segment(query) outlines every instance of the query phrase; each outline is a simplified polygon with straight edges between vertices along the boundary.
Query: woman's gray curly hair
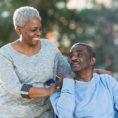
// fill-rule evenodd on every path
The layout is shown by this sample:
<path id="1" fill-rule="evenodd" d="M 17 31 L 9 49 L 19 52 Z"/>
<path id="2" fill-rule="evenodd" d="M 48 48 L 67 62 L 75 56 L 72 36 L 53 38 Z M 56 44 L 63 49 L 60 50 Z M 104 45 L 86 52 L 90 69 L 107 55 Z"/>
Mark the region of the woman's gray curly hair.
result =
<path id="1" fill-rule="evenodd" d="M 37 17 L 41 19 L 41 18 L 38 11 L 36 11 L 38 10 L 34 8 L 29 6 L 23 6 L 25 7 L 21 7 L 15 10 L 13 17 L 13 23 L 15 28 L 18 26 L 23 27 L 26 23 L 27 25 L 28 21 L 34 17 Z"/>

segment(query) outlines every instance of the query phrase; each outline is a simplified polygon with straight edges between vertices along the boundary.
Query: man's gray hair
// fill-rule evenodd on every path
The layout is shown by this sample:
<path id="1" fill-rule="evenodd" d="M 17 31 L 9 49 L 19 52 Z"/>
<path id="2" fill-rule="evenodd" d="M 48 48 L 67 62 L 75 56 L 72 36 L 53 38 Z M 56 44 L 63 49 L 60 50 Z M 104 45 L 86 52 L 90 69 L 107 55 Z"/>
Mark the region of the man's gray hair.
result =
<path id="1" fill-rule="evenodd" d="M 23 27 L 26 23 L 27 25 L 28 21 L 34 17 L 37 17 L 41 19 L 41 18 L 38 11 L 36 11 L 38 10 L 34 8 L 29 6 L 23 6 L 25 7 L 21 7 L 15 10 L 13 17 L 13 23 L 15 28 L 18 26 Z"/>

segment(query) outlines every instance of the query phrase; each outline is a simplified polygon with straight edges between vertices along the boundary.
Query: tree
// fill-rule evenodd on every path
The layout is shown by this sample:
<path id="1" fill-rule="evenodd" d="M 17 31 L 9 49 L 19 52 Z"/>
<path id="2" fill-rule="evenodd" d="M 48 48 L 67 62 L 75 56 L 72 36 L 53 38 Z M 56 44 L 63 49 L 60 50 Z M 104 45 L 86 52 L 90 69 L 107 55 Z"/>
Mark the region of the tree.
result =
<path id="1" fill-rule="evenodd" d="M 73 10 L 68 9 L 66 5 L 67 4 L 67 0 L 37 0 L 23 0 L 19 1 L 11 0 L 0 1 L 0 14 L 2 14 L 0 17 L 1 18 L 0 27 L 1 27 L 0 32 L 0 46 L 4 45 L 5 44 L 14 40 L 16 40 L 17 36 L 14 30 L 12 22 L 12 16 L 15 9 L 21 6 L 23 6 L 28 5 L 33 6 L 38 9 L 42 18 L 43 33 L 42 37 L 53 37 L 55 38 L 59 48 L 62 52 L 63 54 L 67 55 L 71 46 L 75 43 L 80 42 L 88 43 L 89 44 L 93 46 L 97 53 L 97 62 L 96 67 L 101 67 L 109 69 L 113 71 L 117 71 L 118 69 L 118 60 L 117 62 L 118 56 L 117 57 L 118 47 L 116 41 L 117 43 L 118 30 L 117 25 L 118 27 L 118 9 L 107 9 L 103 7 L 100 9 L 95 9 L 97 8 L 91 9 L 85 9 L 81 11 Z M 3 17 L 6 10 L 9 14 L 7 17 Z M 95 3 L 94 1 L 94 5 L 95 7 Z"/>

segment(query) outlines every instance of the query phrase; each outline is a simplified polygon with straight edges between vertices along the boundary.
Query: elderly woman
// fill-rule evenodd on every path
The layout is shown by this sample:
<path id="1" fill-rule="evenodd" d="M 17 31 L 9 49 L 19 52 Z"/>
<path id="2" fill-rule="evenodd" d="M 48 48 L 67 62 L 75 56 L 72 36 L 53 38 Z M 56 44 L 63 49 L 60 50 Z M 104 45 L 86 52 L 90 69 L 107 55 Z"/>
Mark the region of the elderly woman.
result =
<path id="1" fill-rule="evenodd" d="M 0 69 L 1 67 L 0 74 L 0 118 L 33 118 L 37 117 L 44 118 L 52 118 L 51 113 L 51 106 L 48 100 L 48 96 L 57 91 L 59 89 L 56 89 L 56 85 L 47 88 L 46 82 L 51 78 L 56 78 L 56 75 L 60 77 L 62 77 L 67 74 L 71 74 L 71 70 L 69 65 L 65 60 L 61 54 L 57 47 L 48 40 L 44 39 L 40 39 L 42 32 L 41 18 L 37 10 L 31 7 L 21 7 L 14 12 L 13 19 L 14 26 L 16 31 L 19 36 L 19 39 L 18 39 L 14 42 L 8 44 L 4 46 L 0 49 Z"/>
<path id="2" fill-rule="evenodd" d="M 29 7 L 22 7 L 15 10 L 13 17 L 13 21 L 15 29 L 19 37 L 20 38 L 11 43 L 7 44 L 0 49 L 0 118 L 52 118 L 52 111 L 50 103 L 48 97 L 50 95 L 57 91 L 58 91 L 57 86 L 56 84 L 50 87 L 48 87 L 46 83 L 51 78 L 56 78 L 56 75 L 61 78 L 65 76 L 66 75 L 72 75 L 72 72 L 70 67 L 66 60 L 65 60 L 60 52 L 57 47 L 48 40 L 46 39 L 40 39 L 42 32 L 41 18 L 38 12 L 35 8 Z"/>

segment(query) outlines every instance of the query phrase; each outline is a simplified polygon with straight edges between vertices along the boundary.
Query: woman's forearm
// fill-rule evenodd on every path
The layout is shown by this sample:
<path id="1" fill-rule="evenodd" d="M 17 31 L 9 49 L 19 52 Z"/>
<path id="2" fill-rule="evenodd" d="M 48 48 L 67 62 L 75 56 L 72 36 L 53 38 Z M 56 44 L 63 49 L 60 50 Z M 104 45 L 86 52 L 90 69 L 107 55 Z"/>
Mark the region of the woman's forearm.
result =
<path id="1" fill-rule="evenodd" d="M 109 71 L 102 69 L 94 69 L 93 72 L 99 74 L 107 74 L 113 76 L 113 73 L 110 71 Z"/>
<path id="2" fill-rule="evenodd" d="M 59 85 L 57 84 L 52 85 L 51 87 L 47 88 L 37 88 L 33 87 L 29 89 L 28 97 L 29 96 L 31 98 L 37 98 L 50 96 L 52 94 L 58 91 L 60 91 L 60 88 L 56 87 Z"/>
<path id="3" fill-rule="evenodd" d="M 28 94 L 30 98 L 37 98 L 49 96 L 51 93 L 49 89 L 50 88 L 30 88 L 29 93 L 30 94 Z"/>

